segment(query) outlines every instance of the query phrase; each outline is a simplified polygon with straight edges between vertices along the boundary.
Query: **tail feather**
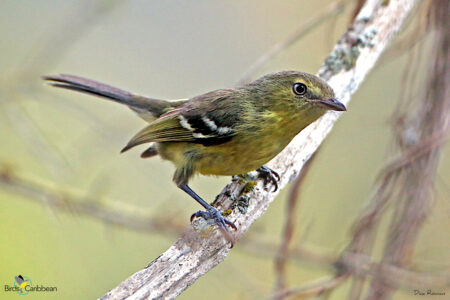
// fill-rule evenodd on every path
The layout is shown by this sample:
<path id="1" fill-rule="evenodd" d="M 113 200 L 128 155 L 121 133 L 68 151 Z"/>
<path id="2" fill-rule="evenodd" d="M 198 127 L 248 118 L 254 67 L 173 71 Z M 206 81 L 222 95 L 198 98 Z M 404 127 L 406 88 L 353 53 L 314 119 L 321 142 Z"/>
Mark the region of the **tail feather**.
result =
<path id="1" fill-rule="evenodd" d="M 92 80 L 73 75 L 61 74 L 62 75 L 44 76 L 43 79 L 49 82 L 49 84 L 53 86 L 77 91 L 93 95 L 107 98 L 127 105 L 142 108 L 146 107 L 144 103 L 139 103 L 132 98 L 136 97 L 131 93 L 109 85 L 105 84 Z"/>
<path id="2" fill-rule="evenodd" d="M 126 105 L 144 119 L 150 121 L 158 117 L 171 109 L 184 103 L 186 101 L 178 101 L 172 102 L 164 100 L 149 98 L 137 95 L 121 89 L 102 83 L 96 81 L 73 75 L 61 74 L 62 75 L 43 76 L 43 79 L 48 82 L 52 86 L 80 92 L 105 98 Z"/>

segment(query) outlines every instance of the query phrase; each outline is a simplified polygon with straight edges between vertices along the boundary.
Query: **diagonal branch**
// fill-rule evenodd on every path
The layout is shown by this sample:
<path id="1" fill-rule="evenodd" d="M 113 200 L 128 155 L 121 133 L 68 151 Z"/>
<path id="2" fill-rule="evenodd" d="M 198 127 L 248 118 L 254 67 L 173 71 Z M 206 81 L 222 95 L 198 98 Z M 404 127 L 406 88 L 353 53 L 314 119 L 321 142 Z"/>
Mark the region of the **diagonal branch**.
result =
<path id="1" fill-rule="evenodd" d="M 376 0 L 368 0 L 351 26 L 338 43 L 319 72 L 319 75 L 326 79 L 334 89 L 338 98 L 346 105 L 350 100 L 351 96 L 357 89 L 400 27 L 402 23 L 415 4 L 415 0 L 392 0 L 383 4 Z M 191 226 L 177 242 L 145 268 L 131 276 L 105 295 L 101 299 L 135 299 L 174 298 L 191 285 L 199 278 L 224 260 L 230 250 L 228 244 L 218 232 L 211 232 L 207 238 L 205 231 L 200 234 Z M 297 177 L 305 163 L 317 149 L 330 131 L 340 115 L 339 113 L 328 113 L 297 136 L 284 151 L 269 164 L 282 176 L 279 185 L 280 189 Z M 256 187 L 250 192 L 251 200 L 244 215 L 235 207 L 229 217 L 239 228 L 235 235 L 237 240 L 249 229 L 253 222 L 259 218 L 278 194 L 264 190 L 263 183 L 259 181 Z M 229 183 L 215 201 L 222 210 L 228 210 L 232 204 L 231 195 L 239 194 L 243 187 L 240 181 Z M 194 223 L 194 227 L 199 227 L 200 220 Z"/>

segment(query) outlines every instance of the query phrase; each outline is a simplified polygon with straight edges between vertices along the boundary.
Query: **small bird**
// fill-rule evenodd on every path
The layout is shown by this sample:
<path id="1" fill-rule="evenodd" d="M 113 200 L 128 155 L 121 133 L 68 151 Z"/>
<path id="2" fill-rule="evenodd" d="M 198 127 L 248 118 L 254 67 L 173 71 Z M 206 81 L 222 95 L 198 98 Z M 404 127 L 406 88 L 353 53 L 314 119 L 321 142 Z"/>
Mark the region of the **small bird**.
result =
<path id="1" fill-rule="evenodd" d="M 215 90 L 186 100 L 168 101 L 140 96 L 93 80 L 71 75 L 44 76 L 43 78 L 53 86 L 99 96 L 126 105 L 150 124 L 138 132 L 123 149 L 122 153 L 140 144 L 152 143 L 150 147 L 141 154 L 142 159 L 158 155 L 163 159 L 171 161 L 176 167 L 173 179 L 176 185 L 204 207 L 206 211 L 198 211 L 191 216 L 191 221 L 196 217 L 213 220 L 222 232 L 227 232 L 227 225 L 236 230 L 235 224 L 222 216 L 221 212 L 209 204 L 194 192 L 188 185 L 189 180 L 197 173 L 205 175 L 237 175 L 256 170 L 268 181 L 273 181 L 276 190 L 279 175 L 264 165 L 281 152 L 298 133 L 329 110 L 345 111 L 346 107 L 336 99 L 333 90 L 326 82 L 314 75 L 296 71 L 283 71 L 266 75 L 248 84 L 235 88 Z"/>

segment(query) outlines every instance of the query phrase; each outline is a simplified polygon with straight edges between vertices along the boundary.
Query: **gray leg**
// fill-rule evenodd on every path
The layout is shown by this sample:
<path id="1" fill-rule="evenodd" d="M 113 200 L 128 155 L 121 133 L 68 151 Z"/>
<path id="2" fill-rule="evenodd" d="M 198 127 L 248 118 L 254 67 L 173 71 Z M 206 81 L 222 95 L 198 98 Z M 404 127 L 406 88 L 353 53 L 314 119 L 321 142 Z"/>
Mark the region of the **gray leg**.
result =
<path id="1" fill-rule="evenodd" d="M 178 187 L 189 195 L 207 210 L 203 211 L 199 211 L 195 213 L 191 217 L 191 223 L 195 217 L 200 217 L 206 220 L 214 220 L 215 223 L 224 235 L 227 240 L 233 244 L 233 239 L 229 232 L 228 233 L 227 225 L 231 227 L 235 230 L 238 230 L 234 223 L 222 216 L 221 212 L 212 206 L 195 193 L 187 184 L 183 184 Z"/>

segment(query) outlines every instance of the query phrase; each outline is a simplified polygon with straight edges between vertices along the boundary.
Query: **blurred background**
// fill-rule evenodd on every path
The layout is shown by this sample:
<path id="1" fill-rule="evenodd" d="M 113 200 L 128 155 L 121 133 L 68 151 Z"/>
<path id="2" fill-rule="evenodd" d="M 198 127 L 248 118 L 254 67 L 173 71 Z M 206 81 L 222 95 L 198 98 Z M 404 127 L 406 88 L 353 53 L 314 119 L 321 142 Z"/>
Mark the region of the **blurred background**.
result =
<path id="1" fill-rule="evenodd" d="M 325 0 L 261 1 L 148 1 L 2 0 L 0 4 L 0 69 L 0 162 L 2 183 L 0 187 L 0 285 L 13 284 L 16 274 L 26 275 L 36 284 L 57 286 L 58 292 L 27 295 L 37 299 L 90 299 L 100 297 L 134 272 L 142 268 L 172 245 L 189 222 L 189 216 L 200 208 L 171 182 L 174 166 L 157 158 L 142 160 L 135 149 L 120 156 L 119 151 L 145 123 L 125 107 L 93 97 L 59 90 L 44 85 L 39 76 L 62 73 L 84 76 L 144 95 L 165 99 L 186 98 L 219 88 L 234 86 L 256 60 L 274 45 L 284 40 L 309 20 L 320 17 L 335 1 Z M 296 216 L 292 245 L 308 247 L 318 254 L 336 256 L 349 244 L 352 226 L 373 195 L 377 175 L 394 156 L 391 143 L 393 138 L 391 117 L 405 88 L 404 68 L 412 63 L 410 53 L 421 51 L 425 59 L 434 39 L 431 34 L 417 37 L 418 43 L 405 48 L 397 39 L 367 78 L 321 148 L 302 186 Z M 274 264 L 286 217 L 288 187 L 228 255 L 227 259 L 183 293 L 179 299 L 258 299 L 272 296 L 277 281 Z M 443 150 L 433 190 L 429 216 L 418 237 L 413 254 L 414 268 L 422 270 L 442 270 L 450 266 L 450 150 L 447 145 Z M 323 21 L 257 71 L 252 77 L 275 71 L 292 69 L 315 73 L 350 22 L 356 1 L 345 1 L 345 6 L 334 14 L 322 16 Z M 298 258 L 293 253 L 286 264 L 287 286 L 294 287 L 332 273 L 331 266 Z M 213 200 L 230 178 L 197 177 L 191 187 L 208 200 Z M 398 39 L 405 42 L 421 18 L 419 7 L 410 17 Z M 382 232 L 391 224 L 388 217 L 381 222 L 373 255 L 380 257 L 386 237 Z M 350 282 L 336 288 L 329 299 L 346 299 Z M 398 290 L 393 299 L 414 299 L 413 288 Z M 424 82 L 426 74 L 423 67 L 417 67 L 414 82 Z M 0 291 L 0 299 L 10 299 L 17 294 Z"/>

